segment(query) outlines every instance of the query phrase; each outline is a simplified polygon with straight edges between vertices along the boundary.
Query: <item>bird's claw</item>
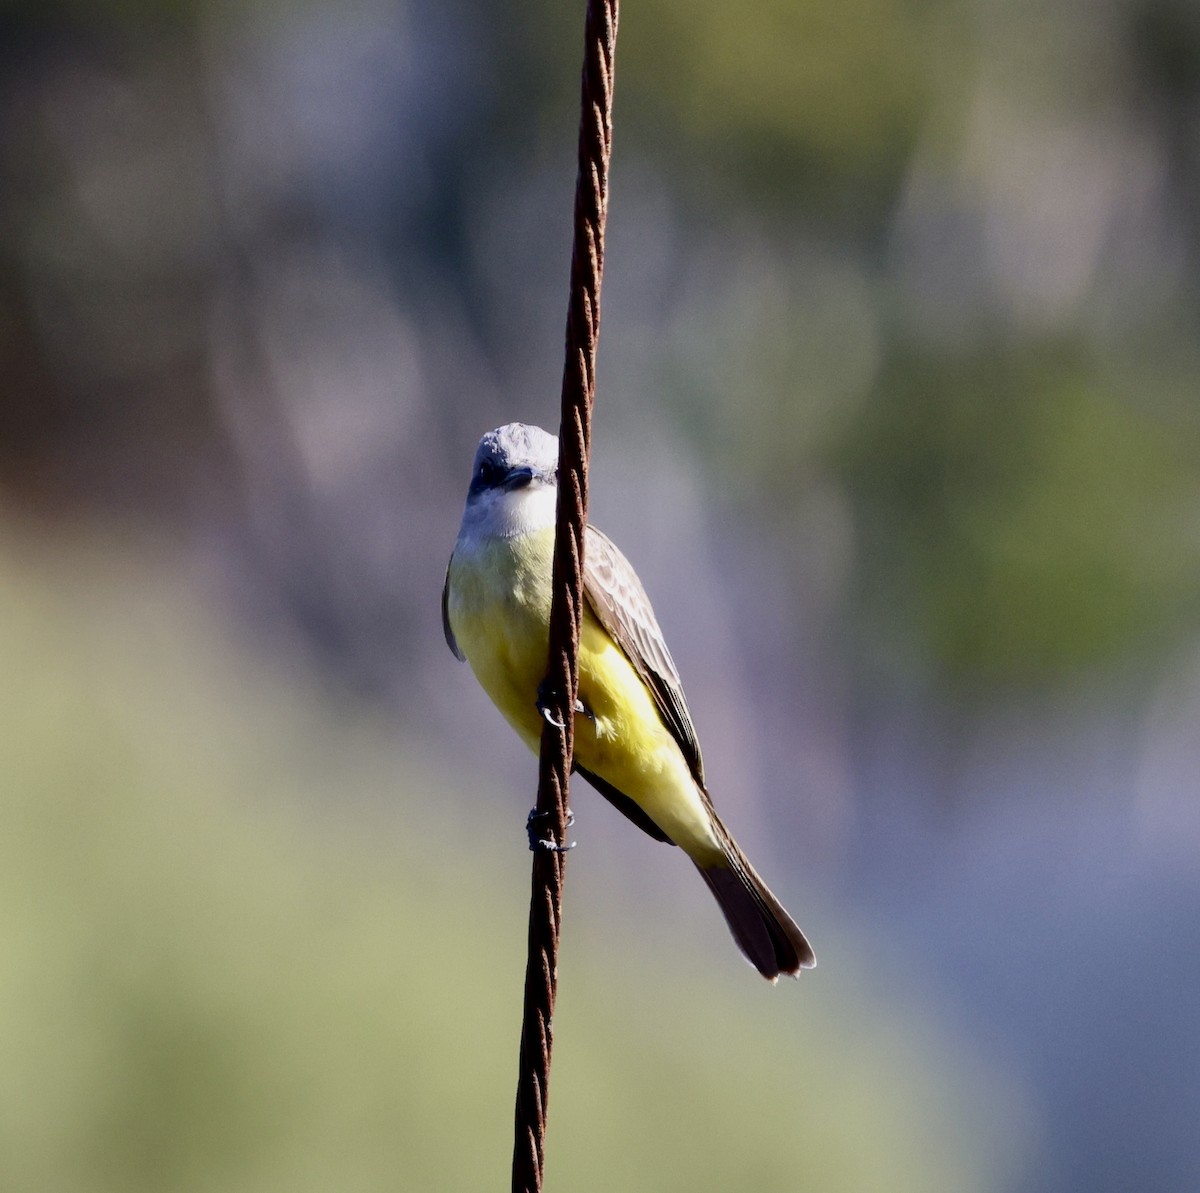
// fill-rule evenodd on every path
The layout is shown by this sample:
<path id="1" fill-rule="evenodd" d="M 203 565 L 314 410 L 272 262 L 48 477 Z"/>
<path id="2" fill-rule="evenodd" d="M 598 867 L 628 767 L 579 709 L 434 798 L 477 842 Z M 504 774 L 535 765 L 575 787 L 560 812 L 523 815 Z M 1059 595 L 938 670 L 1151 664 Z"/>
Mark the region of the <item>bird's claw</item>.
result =
<path id="1" fill-rule="evenodd" d="M 554 714 L 552 710 L 548 705 L 539 703 L 538 708 L 541 715 L 546 722 L 555 729 L 561 730 L 565 730 L 565 722 L 557 718 Z"/>
<path id="2" fill-rule="evenodd" d="M 528 835 L 530 852 L 535 852 L 541 849 L 563 853 L 575 848 L 577 843 L 559 844 L 551 839 L 540 837 L 540 831 L 541 825 L 553 817 L 553 812 L 541 812 L 536 807 L 530 811 L 527 819 L 526 830 Z M 571 827 L 574 823 L 574 813 L 568 809 L 566 819 L 566 828 Z"/>
<path id="3" fill-rule="evenodd" d="M 565 730 L 565 723 L 555 715 L 553 706 L 556 702 L 554 690 L 544 681 L 539 685 L 536 706 L 543 719 L 552 727 L 559 730 Z M 593 714 L 577 697 L 574 704 L 574 712 L 586 716 L 590 719 L 594 719 Z"/>

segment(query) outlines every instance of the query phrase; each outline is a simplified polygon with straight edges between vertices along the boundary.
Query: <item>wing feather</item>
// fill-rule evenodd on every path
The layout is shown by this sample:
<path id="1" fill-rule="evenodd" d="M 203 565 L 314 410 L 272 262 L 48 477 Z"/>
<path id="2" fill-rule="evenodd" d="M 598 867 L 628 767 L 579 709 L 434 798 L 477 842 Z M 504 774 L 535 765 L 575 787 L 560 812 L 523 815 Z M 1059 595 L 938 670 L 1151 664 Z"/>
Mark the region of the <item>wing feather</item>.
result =
<path id="1" fill-rule="evenodd" d="M 443 629 L 446 642 L 451 651 L 460 662 L 467 661 L 457 642 L 450 623 L 449 614 L 449 568 L 448 566 L 441 597 L 441 608 Z"/>
<path id="2" fill-rule="evenodd" d="M 702 758 L 696 732 L 687 707 L 679 674 L 668 649 L 649 600 L 633 568 L 612 541 L 600 531 L 589 524 L 585 546 L 584 587 L 586 599 L 601 624 L 621 649 L 652 693 L 659 712 L 680 748 L 701 790 L 705 789 Z"/>

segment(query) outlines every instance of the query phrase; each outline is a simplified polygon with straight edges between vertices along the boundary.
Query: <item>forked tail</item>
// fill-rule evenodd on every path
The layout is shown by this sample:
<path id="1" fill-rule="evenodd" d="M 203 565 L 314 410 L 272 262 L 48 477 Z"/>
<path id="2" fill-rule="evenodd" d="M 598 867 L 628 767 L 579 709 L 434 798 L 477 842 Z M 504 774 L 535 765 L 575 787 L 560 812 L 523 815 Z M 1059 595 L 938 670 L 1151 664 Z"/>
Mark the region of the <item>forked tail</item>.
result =
<path id="1" fill-rule="evenodd" d="M 737 945 L 745 956 L 765 978 L 774 982 L 781 973 L 796 977 L 801 969 L 812 968 L 816 963 L 813 951 L 803 933 L 756 872 L 731 836 L 720 825 L 727 865 L 697 866 L 719 905 Z"/>

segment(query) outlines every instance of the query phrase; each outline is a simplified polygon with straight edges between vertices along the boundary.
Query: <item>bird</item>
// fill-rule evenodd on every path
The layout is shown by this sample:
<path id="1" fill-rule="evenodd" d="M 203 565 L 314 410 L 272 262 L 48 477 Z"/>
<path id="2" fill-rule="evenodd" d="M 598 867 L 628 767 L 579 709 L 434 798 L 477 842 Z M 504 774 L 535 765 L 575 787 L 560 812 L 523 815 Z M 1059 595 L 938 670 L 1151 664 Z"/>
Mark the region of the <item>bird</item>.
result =
<path id="1" fill-rule="evenodd" d="M 574 770 L 651 838 L 679 847 L 694 864 L 717 901 L 736 944 L 750 964 L 770 982 L 815 966 L 815 956 L 804 934 L 757 873 L 716 812 L 707 789 L 700 746 L 679 675 L 647 595 L 635 571 L 610 538 L 589 523 L 584 542 L 584 603 L 578 655 L 578 698 L 574 712 Z M 523 741 L 537 753 L 546 706 L 541 687 L 547 668 L 557 490 L 558 440 L 540 427 L 514 422 L 483 434 L 476 451 L 462 520 L 442 589 L 442 621 L 447 645 L 459 660 L 468 662 L 481 687 Z"/>

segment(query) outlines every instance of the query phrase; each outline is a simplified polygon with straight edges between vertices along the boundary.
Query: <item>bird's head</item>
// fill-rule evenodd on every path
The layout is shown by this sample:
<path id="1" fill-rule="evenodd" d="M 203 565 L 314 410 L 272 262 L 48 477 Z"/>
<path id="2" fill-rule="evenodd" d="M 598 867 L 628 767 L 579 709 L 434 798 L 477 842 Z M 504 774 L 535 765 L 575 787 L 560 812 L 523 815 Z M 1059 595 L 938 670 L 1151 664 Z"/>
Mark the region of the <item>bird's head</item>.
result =
<path id="1" fill-rule="evenodd" d="M 481 439 L 474 458 L 462 528 L 464 533 L 509 536 L 552 527 L 555 519 L 558 452 L 558 439 L 538 427 L 519 423 L 511 423 L 486 433 Z"/>

